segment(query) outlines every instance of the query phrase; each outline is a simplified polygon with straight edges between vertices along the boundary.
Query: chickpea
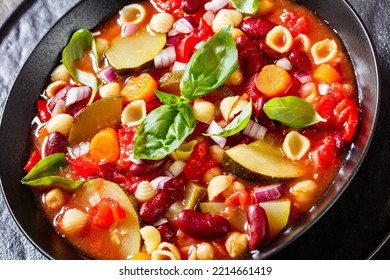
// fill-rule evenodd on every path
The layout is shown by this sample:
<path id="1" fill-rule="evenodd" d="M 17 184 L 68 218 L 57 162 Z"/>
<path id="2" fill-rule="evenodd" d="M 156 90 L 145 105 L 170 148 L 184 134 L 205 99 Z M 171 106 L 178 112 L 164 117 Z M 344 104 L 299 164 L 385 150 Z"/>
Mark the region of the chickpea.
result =
<path id="1" fill-rule="evenodd" d="M 236 258 L 242 255 L 246 250 L 248 246 L 248 240 L 246 234 L 238 232 L 232 232 L 227 239 L 225 243 L 225 246 L 226 250 L 230 256 L 230 257 L 235 258 Z"/>
<path id="2" fill-rule="evenodd" d="M 226 84 L 232 86 L 236 86 L 240 85 L 243 81 L 244 78 L 243 75 L 242 71 L 238 68 L 229 78 L 226 82 Z"/>
<path id="3" fill-rule="evenodd" d="M 305 208 L 309 206 L 313 203 L 319 191 L 317 183 L 311 180 L 305 180 L 295 184 L 295 185 L 291 187 L 290 192 L 293 194 L 296 205 L 301 208 Z"/>
<path id="4" fill-rule="evenodd" d="M 58 188 L 54 188 L 47 193 L 46 194 L 44 198 L 45 204 L 49 209 L 57 209 L 61 207 L 65 204 L 65 196 L 62 190 Z"/>
<path id="5" fill-rule="evenodd" d="M 216 167 L 214 167 L 210 169 L 204 174 L 204 181 L 208 183 L 213 178 L 219 175 L 222 175 L 223 173 L 221 169 L 222 168 Z"/>

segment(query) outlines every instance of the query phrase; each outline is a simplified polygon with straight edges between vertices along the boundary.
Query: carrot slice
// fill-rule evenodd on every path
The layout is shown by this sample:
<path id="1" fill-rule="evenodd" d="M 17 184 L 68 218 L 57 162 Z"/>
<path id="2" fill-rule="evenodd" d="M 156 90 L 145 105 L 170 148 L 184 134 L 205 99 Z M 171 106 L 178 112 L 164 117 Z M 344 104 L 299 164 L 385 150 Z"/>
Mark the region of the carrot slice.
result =
<path id="1" fill-rule="evenodd" d="M 279 96 L 285 93 L 291 85 L 292 80 L 288 72 L 283 68 L 273 64 L 264 66 L 258 76 L 256 81 L 256 85 L 257 89 L 265 95 L 269 97 L 274 97 Z"/>
<path id="2" fill-rule="evenodd" d="M 132 101 L 142 99 L 146 101 L 150 99 L 154 96 L 154 90 L 158 88 L 157 82 L 153 78 L 149 73 L 143 73 L 138 76 L 133 77 L 129 79 L 124 88 L 123 88 L 121 93 L 123 97 L 125 102 L 128 103 Z"/>
<path id="3" fill-rule="evenodd" d="M 119 146 L 119 140 L 118 135 L 115 129 L 111 128 L 106 128 L 97 133 L 92 139 L 90 145 L 90 154 L 94 161 L 98 162 L 103 161 L 110 162 L 114 162 L 118 160 L 120 151 Z"/>
<path id="4" fill-rule="evenodd" d="M 328 84 L 331 84 L 340 80 L 340 75 L 335 68 L 328 64 L 321 64 L 314 72 L 314 78 L 320 81 L 324 82 Z"/>

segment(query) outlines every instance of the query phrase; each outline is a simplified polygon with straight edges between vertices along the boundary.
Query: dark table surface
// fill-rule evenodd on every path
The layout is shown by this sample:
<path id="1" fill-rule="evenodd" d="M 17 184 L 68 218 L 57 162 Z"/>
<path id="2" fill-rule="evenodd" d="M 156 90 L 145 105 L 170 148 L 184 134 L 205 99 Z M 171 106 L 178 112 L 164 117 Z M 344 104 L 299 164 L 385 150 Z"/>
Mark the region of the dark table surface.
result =
<path id="1" fill-rule="evenodd" d="M 360 16 L 372 38 L 373 43 L 377 51 L 381 76 L 382 92 L 379 121 L 372 144 L 364 162 L 351 184 L 330 210 L 311 228 L 307 232 L 273 258 L 280 259 L 390 259 L 390 242 L 384 242 L 389 238 L 390 228 L 390 108 L 390 43 L 390 0 L 369 1 L 365 0 L 348 0 Z M 55 1 L 43 0 L 30 0 L 22 3 L 0 27 L 0 112 L 2 112 L 9 92 L 20 69 L 36 45 L 54 23 L 68 10 L 80 0 Z M 15 259 L 41 260 L 46 258 L 37 249 L 33 247 L 17 226 L 7 208 L 3 195 L 0 195 L 0 259 L 6 260 Z"/>

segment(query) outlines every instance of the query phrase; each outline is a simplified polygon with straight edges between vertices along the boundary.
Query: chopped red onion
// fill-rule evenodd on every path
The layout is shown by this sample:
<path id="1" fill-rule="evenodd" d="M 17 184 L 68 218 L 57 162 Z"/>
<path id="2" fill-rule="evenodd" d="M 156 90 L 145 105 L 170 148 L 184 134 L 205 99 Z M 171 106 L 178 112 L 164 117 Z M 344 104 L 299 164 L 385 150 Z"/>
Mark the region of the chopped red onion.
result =
<path id="1" fill-rule="evenodd" d="M 52 111 L 52 116 L 54 116 L 65 112 L 65 101 L 63 99 L 59 99 L 55 105 Z"/>
<path id="2" fill-rule="evenodd" d="M 132 35 L 136 33 L 138 30 L 139 29 L 138 26 L 129 22 L 128 22 L 123 25 L 122 26 L 122 35 L 123 37 L 127 37 Z"/>
<path id="3" fill-rule="evenodd" d="M 328 84 L 324 83 L 319 83 L 318 86 L 318 91 L 320 95 L 326 95 L 328 92 L 330 86 Z"/>
<path id="4" fill-rule="evenodd" d="M 183 63 L 181 62 L 175 61 L 173 66 L 172 69 L 173 70 L 182 71 L 180 70 L 185 70 L 186 64 L 187 63 Z"/>
<path id="5" fill-rule="evenodd" d="M 243 134 L 248 136 L 257 140 L 263 140 L 267 131 L 267 128 L 257 123 L 252 120 L 250 120 L 248 124 L 245 128 L 243 132 Z"/>
<path id="6" fill-rule="evenodd" d="M 258 203 L 270 200 L 273 200 L 281 197 L 284 188 L 284 184 L 275 184 L 271 185 L 262 187 L 256 187 L 254 190 L 254 194 L 256 199 Z"/>
<path id="7" fill-rule="evenodd" d="M 174 28 L 172 28 L 172 30 L 168 32 L 167 36 L 169 37 L 167 38 L 173 37 L 179 35 L 179 31 L 178 31 Z"/>
<path id="8" fill-rule="evenodd" d="M 172 183 L 174 178 L 170 176 L 159 176 L 150 182 L 150 185 L 155 189 L 163 190 L 168 188 Z"/>
<path id="9" fill-rule="evenodd" d="M 71 85 L 68 85 L 70 86 L 66 86 L 56 93 L 54 97 L 50 99 L 50 100 L 47 106 L 49 110 L 53 110 L 59 99 L 65 100 L 68 92 L 68 91 L 75 86 Z"/>
<path id="10" fill-rule="evenodd" d="M 79 87 L 75 87 L 70 89 L 67 93 L 65 106 L 67 107 L 86 98 L 90 95 L 91 89 L 87 86 L 83 86 Z"/>
<path id="11" fill-rule="evenodd" d="M 171 46 L 172 47 L 168 47 L 159 52 L 154 58 L 154 62 L 155 66 L 157 69 L 167 67 L 171 65 L 175 62 L 176 58 L 176 54 L 175 47 Z"/>
<path id="12" fill-rule="evenodd" d="M 218 123 L 213 120 L 208 128 L 206 133 L 209 134 L 216 134 L 220 133 L 223 129 L 222 128 Z M 210 136 L 210 138 L 222 148 L 226 145 L 227 139 L 228 138 L 217 136 Z"/>
<path id="13" fill-rule="evenodd" d="M 184 167 L 186 164 L 187 163 L 183 160 L 176 160 L 169 168 L 165 173 L 168 176 L 176 177 L 180 175 L 183 171 Z"/>
<path id="14" fill-rule="evenodd" d="M 215 16 L 214 11 L 213 13 L 210 9 L 209 11 L 205 11 L 207 12 L 203 15 L 203 18 L 209 26 L 211 26 L 214 19 L 215 19 Z"/>
<path id="15" fill-rule="evenodd" d="M 276 61 L 276 65 L 278 65 L 278 66 L 283 68 L 288 71 L 291 71 L 293 67 L 292 66 L 291 62 L 286 58 L 282 58 Z"/>
<path id="16" fill-rule="evenodd" d="M 305 72 L 296 72 L 294 75 L 298 81 L 302 84 L 305 84 L 312 81 L 312 77 L 309 73 Z"/>
<path id="17" fill-rule="evenodd" d="M 82 142 L 78 145 L 73 147 L 67 147 L 68 152 L 70 156 L 74 159 L 76 159 L 80 157 L 89 153 L 90 142 Z"/>
<path id="18" fill-rule="evenodd" d="M 167 40 L 166 45 L 169 46 L 175 46 L 179 43 L 180 39 L 181 38 L 177 35 L 173 35 L 175 36 L 168 37 Z"/>
<path id="19" fill-rule="evenodd" d="M 213 11 L 214 12 L 218 11 L 227 6 L 228 6 L 229 2 L 228 0 L 212 0 L 204 5 L 205 10 L 209 11 Z"/>
<path id="20" fill-rule="evenodd" d="M 109 67 L 103 69 L 98 73 L 98 77 L 103 81 L 107 83 L 109 83 L 115 80 L 116 78 L 116 74 L 113 68 Z"/>
<path id="21" fill-rule="evenodd" d="M 188 19 L 184 18 L 181 18 L 175 22 L 174 25 L 174 29 L 178 31 L 180 33 L 188 34 L 192 32 L 194 29 L 194 27 Z"/>

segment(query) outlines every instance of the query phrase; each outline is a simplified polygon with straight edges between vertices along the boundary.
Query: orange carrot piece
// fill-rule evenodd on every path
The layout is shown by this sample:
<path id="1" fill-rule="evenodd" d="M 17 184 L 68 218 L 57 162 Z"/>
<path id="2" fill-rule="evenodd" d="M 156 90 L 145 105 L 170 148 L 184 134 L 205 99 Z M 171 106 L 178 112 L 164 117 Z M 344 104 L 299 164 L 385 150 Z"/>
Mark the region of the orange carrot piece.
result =
<path id="1" fill-rule="evenodd" d="M 140 252 L 131 258 L 131 260 L 151 260 L 151 255 L 145 252 L 142 251 Z"/>
<path id="2" fill-rule="evenodd" d="M 90 154 L 94 161 L 98 162 L 103 161 L 110 162 L 114 162 L 118 160 L 120 152 L 118 135 L 115 129 L 111 128 L 106 128 L 97 133 L 92 139 L 90 145 Z"/>
<path id="3" fill-rule="evenodd" d="M 292 80 L 288 72 L 283 68 L 273 64 L 264 66 L 260 73 L 259 73 L 256 81 L 256 85 L 257 89 L 265 95 L 269 97 L 274 97 L 279 96 L 285 93 L 291 85 Z"/>
<path id="4" fill-rule="evenodd" d="M 326 83 L 329 84 L 331 84 L 340 80 L 340 75 L 335 68 L 328 64 L 322 64 L 314 71 L 314 75 L 313 75 L 315 79 Z"/>
<path id="5" fill-rule="evenodd" d="M 143 73 L 138 76 L 133 77 L 129 79 L 124 88 L 123 88 L 121 93 L 123 97 L 125 102 L 128 103 L 134 100 L 142 99 L 146 101 L 150 99 L 154 96 L 154 90 L 158 88 L 158 84 L 149 73 Z"/>

